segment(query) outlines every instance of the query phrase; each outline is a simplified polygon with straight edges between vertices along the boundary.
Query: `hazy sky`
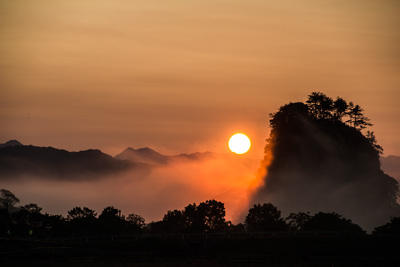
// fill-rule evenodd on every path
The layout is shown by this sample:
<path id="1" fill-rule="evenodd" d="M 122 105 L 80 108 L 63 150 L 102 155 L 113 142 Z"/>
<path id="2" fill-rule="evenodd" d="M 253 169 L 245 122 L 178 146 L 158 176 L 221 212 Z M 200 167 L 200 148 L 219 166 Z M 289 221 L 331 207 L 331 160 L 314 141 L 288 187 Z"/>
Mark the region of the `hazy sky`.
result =
<path id="1" fill-rule="evenodd" d="M 254 144 L 248 156 L 261 159 L 268 130 L 268 114 L 276 111 L 278 107 L 291 101 L 304 101 L 311 91 L 321 91 L 332 97 L 340 96 L 361 105 L 374 124 L 372 128 L 386 155 L 395 154 L 400 155 L 400 28 L 400 1 L 337 0 L 331 1 L 204 0 L 200 1 L 176 0 L 112 0 L 68 0 L 0 0 L 0 143 L 13 139 L 29 144 L 76 150 L 98 148 L 114 156 L 128 146 L 137 147 L 149 146 L 163 153 L 171 154 L 201 151 L 228 152 L 227 142 L 230 135 L 236 132 L 247 133 Z"/>

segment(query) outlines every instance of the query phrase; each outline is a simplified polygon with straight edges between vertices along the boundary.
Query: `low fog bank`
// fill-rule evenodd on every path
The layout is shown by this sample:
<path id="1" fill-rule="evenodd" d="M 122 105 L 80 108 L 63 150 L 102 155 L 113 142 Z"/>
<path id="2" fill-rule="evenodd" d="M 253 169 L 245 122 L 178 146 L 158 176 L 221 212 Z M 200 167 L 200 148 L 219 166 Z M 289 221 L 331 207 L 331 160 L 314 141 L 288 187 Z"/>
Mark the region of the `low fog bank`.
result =
<path id="1" fill-rule="evenodd" d="M 214 199 L 225 203 L 227 219 L 236 222 L 243 209 L 246 209 L 249 197 L 248 186 L 255 177 L 255 173 L 260 161 L 247 159 L 242 156 L 213 155 L 209 157 L 204 157 L 200 160 L 175 159 L 172 163 L 162 166 L 153 166 L 151 171 L 144 171 L 131 170 L 114 174 L 104 174 L 100 180 L 96 177 L 87 177 L 82 180 L 67 177 L 61 178 L 49 176 L 26 175 L 21 179 L 4 178 L 1 186 L 11 191 L 21 200 L 21 205 L 29 203 L 36 203 L 43 208 L 44 212 L 64 215 L 75 206 L 85 206 L 96 210 L 98 214 L 107 206 L 112 205 L 122 210 L 123 214 L 133 213 L 142 215 L 147 222 L 160 220 L 168 210 L 181 209 L 191 203 Z"/>
<path id="2" fill-rule="evenodd" d="M 360 131 L 341 122 L 322 119 L 317 120 L 310 117 L 306 106 L 302 103 L 292 103 L 284 106 L 274 115 L 273 119 L 280 119 L 279 123 L 272 121 L 274 127 L 266 148 L 266 155 L 261 170 L 266 174 L 259 177 L 263 183 L 252 197 L 250 204 L 270 202 L 277 206 L 286 215 L 292 212 L 336 212 L 340 214 L 369 231 L 375 227 L 386 222 L 393 216 L 400 216 L 399 206 L 396 202 L 398 194 L 398 182 L 381 171 L 378 152 L 367 138 Z"/>

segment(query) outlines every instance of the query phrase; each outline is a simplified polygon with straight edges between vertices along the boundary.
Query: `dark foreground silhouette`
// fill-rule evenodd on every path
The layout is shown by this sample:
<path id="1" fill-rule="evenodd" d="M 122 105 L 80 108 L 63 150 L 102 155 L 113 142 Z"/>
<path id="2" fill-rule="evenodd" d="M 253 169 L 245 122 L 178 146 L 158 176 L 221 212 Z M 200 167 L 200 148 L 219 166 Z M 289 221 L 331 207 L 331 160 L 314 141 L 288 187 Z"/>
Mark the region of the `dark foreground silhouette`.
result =
<path id="1" fill-rule="evenodd" d="M 153 265 L 180 266 L 187 265 L 216 266 L 220 265 L 231 266 L 327 266 L 399 266 L 400 261 L 398 253 L 400 238 L 395 238 L 368 236 L 360 236 L 356 237 L 336 235 L 310 235 L 304 236 L 282 235 L 278 232 L 274 233 L 251 235 L 208 235 L 204 234 L 175 236 L 171 235 L 112 236 L 95 238 L 81 238 L 57 240 L 30 239 L 18 240 L 1 240 L 1 252 L 0 260 L 4 266 L 20 265 L 39 266 L 68 266 L 72 265 L 85 266 L 92 264 L 103 266 L 144 266 Z"/>
<path id="2" fill-rule="evenodd" d="M 144 218 L 136 214 L 123 215 L 116 207 L 106 207 L 98 217 L 94 210 L 86 207 L 76 207 L 70 210 L 66 218 L 59 215 L 43 214 L 41 208 L 35 204 L 30 204 L 17 208 L 13 206 L 19 201 L 10 191 L 2 189 L 0 198 L 3 209 L 0 210 L 0 261 L 11 266 L 27 265 L 54 266 L 67 266 L 71 265 L 84 266 L 89 264 L 138 266 L 159 265 L 173 266 L 178 265 L 215 265 L 314 266 L 395 266 L 400 263 L 398 251 L 400 247 L 400 218 L 394 218 L 386 224 L 376 228 L 372 235 L 365 232 L 357 225 L 336 213 L 326 213 L 320 212 L 313 215 L 301 212 L 283 218 L 279 209 L 270 203 L 254 205 L 249 211 L 243 224 L 235 225 L 225 219 L 225 208 L 223 203 L 215 200 L 210 200 L 197 204 L 190 204 L 182 210 L 168 211 L 161 221 L 146 224 Z"/>

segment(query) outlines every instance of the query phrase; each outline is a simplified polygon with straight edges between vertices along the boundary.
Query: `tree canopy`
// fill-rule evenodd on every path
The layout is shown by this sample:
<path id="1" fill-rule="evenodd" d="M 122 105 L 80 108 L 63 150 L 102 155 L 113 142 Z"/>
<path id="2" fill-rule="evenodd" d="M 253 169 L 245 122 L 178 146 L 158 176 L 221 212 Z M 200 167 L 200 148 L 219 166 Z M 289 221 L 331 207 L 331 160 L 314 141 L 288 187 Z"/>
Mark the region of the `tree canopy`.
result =
<path id="1" fill-rule="evenodd" d="M 178 210 L 168 211 L 164 216 L 162 221 L 153 224 L 152 227 L 156 232 L 165 231 L 179 233 L 183 233 L 185 232 L 190 233 L 217 232 L 225 230 L 228 226 L 228 223 L 225 219 L 225 210 L 224 203 L 214 200 L 208 200 L 197 205 L 194 203 L 187 206 L 182 210 Z"/>
<path id="2" fill-rule="evenodd" d="M 9 208 L 14 206 L 15 204 L 19 203 L 19 199 L 12 193 L 8 190 L 4 189 L 0 189 L 0 203 L 8 212 L 9 210 Z"/>
<path id="3" fill-rule="evenodd" d="M 72 236 L 77 237 L 81 236 L 85 237 L 99 235 L 124 235 L 131 234 L 138 235 L 143 233 L 150 234 L 163 234 L 222 233 L 236 233 L 243 234 L 247 232 L 252 235 L 258 232 L 334 232 L 344 234 L 365 234 L 361 227 L 339 214 L 334 212 L 330 213 L 318 212 L 313 215 L 308 212 L 292 213 L 285 218 L 281 216 L 281 211 L 271 203 L 256 204 L 249 209 L 244 225 L 240 223 L 235 225 L 225 219 L 225 212 L 224 203 L 214 200 L 210 200 L 197 204 L 189 204 L 182 210 L 173 210 L 166 213 L 161 221 L 147 224 L 142 216 L 132 213 L 127 216 L 122 215 L 119 209 L 112 206 L 105 207 L 97 218 L 95 210 L 85 207 L 75 207 L 69 211 L 66 219 L 59 215 L 42 214 L 42 208 L 36 204 L 32 203 L 19 207 L 17 211 L 10 214 L 0 213 L 0 236 L 28 236 L 32 235 L 37 237 L 56 236 Z M 375 228 L 374 235 L 398 235 L 400 231 L 400 217 L 395 217 L 385 224 Z"/>
<path id="4" fill-rule="evenodd" d="M 393 217 L 389 222 L 381 226 L 375 228 L 373 232 L 374 235 L 384 235 L 395 236 L 399 237 L 400 235 L 400 217 Z"/>
<path id="5" fill-rule="evenodd" d="M 284 220 L 281 216 L 281 212 L 275 206 L 270 203 L 266 203 L 262 205 L 260 204 L 255 204 L 249 211 L 246 217 L 245 222 L 246 228 L 250 231 L 254 232 L 271 231 L 281 231 L 286 230 L 287 226 Z"/>
<path id="6" fill-rule="evenodd" d="M 317 119 L 336 120 L 342 122 L 345 118 L 344 122 L 360 131 L 368 126 L 372 126 L 369 119 L 364 114 L 364 110 L 358 105 L 356 105 L 352 102 L 347 103 L 347 101 L 342 98 L 338 97 L 335 101 L 323 93 L 319 92 L 312 92 L 308 97 L 306 102 L 311 116 Z"/>
<path id="7" fill-rule="evenodd" d="M 354 224 L 351 220 L 344 218 L 340 215 L 336 213 L 329 213 L 319 212 L 311 217 L 302 225 L 302 230 L 309 231 L 332 231 L 352 233 L 358 234 L 362 234 L 365 232 L 358 225 Z"/>
<path id="8" fill-rule="evenodd" d="M 86 219 L 91 218 L 95 218 L 97 214 L 95 211 L 86 207 L 80 208 L 82 207 L 76 207 L 69 211 L 68 212 L 68 219 L 73 220 Z"/>

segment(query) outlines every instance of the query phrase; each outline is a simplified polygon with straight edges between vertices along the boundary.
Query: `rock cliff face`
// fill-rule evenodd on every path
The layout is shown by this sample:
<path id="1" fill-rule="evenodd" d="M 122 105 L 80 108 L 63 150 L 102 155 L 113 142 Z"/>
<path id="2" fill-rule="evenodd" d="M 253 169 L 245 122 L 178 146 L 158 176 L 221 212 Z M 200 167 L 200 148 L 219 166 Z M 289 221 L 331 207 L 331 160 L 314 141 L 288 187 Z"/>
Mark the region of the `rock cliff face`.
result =
<path id="1" fill-rule="evenodd" d="M 367 230 L 387 222 L 391 216 L 399 216 L 400 208 L 396 201 L 398 193 L 398 184 L 396 180 L 386 174 L 380 169 L 379 154 L 369 139 L 364 136 L 360 131 L 336 119 L 316 119 L 310 112 L 307 105 L 300 103 L 291 103 L 280 108 L 278 112 L 274 114 L 271 120 L 272 131 L 266 147 L 265 158 L 259 172 L 264 174 L 262 178 L 264 183 L 253 196 L 252 203 L 259 203 L 270 202 L 279 207 L 285 213 L 304 211 L 316 212 L 321 211 L 336 212 L 352 220 Z"/>

